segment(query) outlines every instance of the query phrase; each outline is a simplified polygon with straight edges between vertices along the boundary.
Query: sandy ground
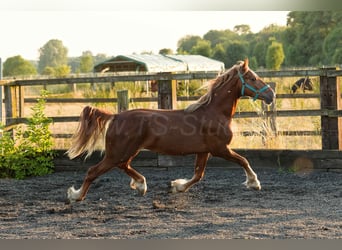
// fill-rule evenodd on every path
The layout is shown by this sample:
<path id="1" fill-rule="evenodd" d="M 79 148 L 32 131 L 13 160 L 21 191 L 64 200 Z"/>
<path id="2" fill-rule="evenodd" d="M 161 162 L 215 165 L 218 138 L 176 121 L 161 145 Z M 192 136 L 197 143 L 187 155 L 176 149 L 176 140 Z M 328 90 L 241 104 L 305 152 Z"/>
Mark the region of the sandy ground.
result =
<path id="1" fill-rule="evenodd" d="M 147 178 L 148 192 L 143 197 L 129 187 L 129 178 L 118 170 L 114 170 L 95 181 L 84 201 L 71 205 L 66 203 L 66 190 L 70 185 L 81 186 L 85 171 L 68 171 L 22 180 L 0 179 L 0 238 L 7 239 L 58 239 L 101 238 L 124 239 L 234 239 L 314 239 L 318 238 L 333 239 L 342 239 L 342 172 L 323 172 L 315 171 L 305 175 L 280 171 L 276 169 L 255 168 L 262 185 L 262 191 L 249 190 L 241 185 L 245 178 L 243 170 L 209 166 L 204 179 L 186 193 L 173 194 L 169 192 L 170 181 L 179 178 L 190 178 L 193 172 L 192 168 L 175 167 L 158 169 L 145 167 L 137 169 Z"/>

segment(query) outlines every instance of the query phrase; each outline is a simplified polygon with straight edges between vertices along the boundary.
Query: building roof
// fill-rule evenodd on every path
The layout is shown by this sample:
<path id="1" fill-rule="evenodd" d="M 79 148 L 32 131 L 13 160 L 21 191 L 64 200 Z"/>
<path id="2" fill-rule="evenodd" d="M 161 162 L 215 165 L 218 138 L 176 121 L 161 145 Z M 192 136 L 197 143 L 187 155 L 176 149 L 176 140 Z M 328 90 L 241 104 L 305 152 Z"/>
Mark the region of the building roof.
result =
<path id="1" fill-rule="evenodd" d="M 224 71 L 225 69 L 224 64 L 223 62 L 199 55 L 165 55 L 168 57 L 177 60 L 181 61 L 187 65 L 187 71 Z"/>
<path id="2" fill-rule="evenodd" d="M 112 58 L 99 64 L 94 67 L 94 72 L 150 72 L 154 73 L 161 72 L 173 72 L 196 71 L 215 71 L 219 72 L 224 71 L 224 63 L 222 62 L 198 55 L 160 55 L 148 54 L 138 55 L 135 54 L 131 55 L 120 55 Z"/>

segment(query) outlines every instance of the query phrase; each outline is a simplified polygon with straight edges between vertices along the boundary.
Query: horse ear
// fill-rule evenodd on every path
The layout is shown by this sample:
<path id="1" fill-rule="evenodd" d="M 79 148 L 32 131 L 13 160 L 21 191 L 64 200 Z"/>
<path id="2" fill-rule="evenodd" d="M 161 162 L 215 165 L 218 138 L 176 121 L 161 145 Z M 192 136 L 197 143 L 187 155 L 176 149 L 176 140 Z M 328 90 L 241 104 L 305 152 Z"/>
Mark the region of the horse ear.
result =
<path id="1" fill-rule="evenodd" d="M 248 58 L 245 58 L 243 65 L 243 72 L 247 72 L 249 68 L 248 66 L 249 62 Z"/>

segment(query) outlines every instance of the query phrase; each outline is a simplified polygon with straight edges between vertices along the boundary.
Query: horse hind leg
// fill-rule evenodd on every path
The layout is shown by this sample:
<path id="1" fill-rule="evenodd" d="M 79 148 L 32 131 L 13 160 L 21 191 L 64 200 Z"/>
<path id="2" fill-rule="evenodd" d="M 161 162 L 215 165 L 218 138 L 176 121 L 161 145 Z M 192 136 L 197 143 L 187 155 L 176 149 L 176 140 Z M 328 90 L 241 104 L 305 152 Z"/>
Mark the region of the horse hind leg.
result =
<path id="1" fill-rule="evenodd" d="M 80 188 L 76 190 L 74 186 L 70 187 L 67 191 L 67 197 L 70 203 L 71 203 L 84 200 L 92 182 L 98 177 L 114 168 L 116 165 L 111 162 L 106 156 L 102 161 L 95 165 L 89 168 L 85 177 L 83 183 Z"/>
<path id="2" fill-rule="evenodd" d="M 191 180 L 183 179 L 178 179 L 171 182 L 171 192 L 174 193 L 181 192 L 185 192 L 192 186 L 203 178 L 206 165 L 207 161 L 209 157 L 209 153 L 203 153 L 201 154 L 197 154 L 196 158 L 195 167 L 195 171 L 193 176 Z"/>
<path id="3" fill-rule="evenodd" d="M 89 169 L 85 178 L 84 179 L 83 183 L 80 188 L 76 190 L 73 186 L 68 189 L 67 194 L 68 199 L 70 203 L 84 200 L 85 197 L 89 189 L 91 184 L 96 178 L 105 173 L 109 171 L 118 165 L 120 169 L 122 169 L 132 178 L 131 180 L 130 187 L 137 190 L 140 194 L 145 195 L 147 190 L 147 186 L 145 177 L 139 173 L 129 165 L 129 161 L 125 163 L 121 164 L 113 164 L 112 161 L 106 158 L 99 163 Z"/>
<path id="4" fill-rule="evenodd" d="M 133 189 L 138 191 L 141 195 L 145 195 L 147 190 L 146 178 L 137 171 L 130 166 L 129 161 L 128 163 L 121 165 L 119 168 L 123 169 L 127 175 L 131 177 L 130 187 Z"/>

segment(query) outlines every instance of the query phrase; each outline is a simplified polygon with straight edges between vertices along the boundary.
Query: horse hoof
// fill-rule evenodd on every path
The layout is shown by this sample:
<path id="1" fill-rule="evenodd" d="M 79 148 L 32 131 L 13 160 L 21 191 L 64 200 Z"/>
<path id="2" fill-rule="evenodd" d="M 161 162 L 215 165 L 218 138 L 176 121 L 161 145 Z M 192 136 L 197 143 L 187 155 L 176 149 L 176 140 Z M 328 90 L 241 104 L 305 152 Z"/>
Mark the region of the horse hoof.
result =
<path id="1" fill-rule="evenodd" d="M 69 204 L 71 204 L 77 201 L 79 201 L 80 193 L 80 188 L 79 190 L 75 190 L 74 186 L 70 187 L 67 191 L 67 199 L 69 200 Z"/>
<path id="2" fill-rule="evenodd" d="M 259 185 L 248 187 L 250 188 L 258 191 L 262 189 L 261 188 L 260 183 Z"/>
<path id="3" fill-rule="evenodd" d="M 247 187 L 248 189 L 261 190 L 261 186 L 259 181 L 258 180 L 248 181 L 248 180 L 244 182 L 243 185 Z"/>
<path id="4" fill-rule="evenodd" d="M 185 184 L 189 181 L 186 179 L 176 179 L 178 180 L 171 181 L 171 192 L 174 193 L 183 192 L 187 191 L 185 189 Z"/>
<path id="5" fill-rule="evenodd" d="M 145 178 L 144 177 L 144 182 L 142 183 L 140 183 L 136 181 L 132 178 L 130 183 L 130 187 L 135 190 L 136 190 L 143 196 L 145 195 L 147 190 L 147 186 Z"/>

